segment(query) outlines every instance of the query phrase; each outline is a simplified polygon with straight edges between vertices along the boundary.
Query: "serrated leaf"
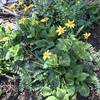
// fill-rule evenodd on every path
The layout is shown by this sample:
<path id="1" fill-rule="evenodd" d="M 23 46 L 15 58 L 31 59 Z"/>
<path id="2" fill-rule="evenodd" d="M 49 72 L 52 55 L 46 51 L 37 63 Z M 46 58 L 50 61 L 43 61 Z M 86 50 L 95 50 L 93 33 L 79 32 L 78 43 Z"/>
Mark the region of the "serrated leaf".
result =
<path id="1" fill-rule="evenodd" d="M 68 39 L 59 39 L 59 41 L 57 45 L 57 47 L 60 51 L 61 50 L 68 52 L 68 51 L 71 47 L 71 41 Z"/>
<path id="2" fill-rule="evenodd" d="M 71 61 L 70 57 L 67 53 L 63 53 L 59 58 L 59 64 L 63 66 L 69 66 Z"/>

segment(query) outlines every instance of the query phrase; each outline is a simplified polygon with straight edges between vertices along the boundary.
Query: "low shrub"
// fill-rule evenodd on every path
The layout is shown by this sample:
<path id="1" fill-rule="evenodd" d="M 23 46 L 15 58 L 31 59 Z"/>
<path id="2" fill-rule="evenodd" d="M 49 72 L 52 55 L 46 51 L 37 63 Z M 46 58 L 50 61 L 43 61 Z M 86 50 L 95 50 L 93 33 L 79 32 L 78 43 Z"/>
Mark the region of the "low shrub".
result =
<path id="1" fill-rule="evenodd" d="M 97 57 L 94 58 L 94 53 L 89 51 L 92 46 L 88 43 L 87 44 L 87 40 L 91 35 L 91 33 L 85 29 L 83 28 L 88 26 L 91 21 L 88 20 L 86 13 L 86 6 L 85 2 L 81 1 L 76 1 L 54 0 L 46 0 L 43 2 L 41 2 L 45 0 L 40 0 L 38 2 L 34 2 L 36 7 L 36 9 L 35 9 L 37 13 L 32 13 L 32 16 L 24 17 L 26 16 L 21 16 L 17 21 L 15 24 L 11 23 L 6 23 L 6 25 L 0 25 L 0 55 L 1 53 L 0 60 L 0 74 L 9 72 L 10 73 L 15 73 L 19 76 L 16 77 L 20 79 L 20 82 L 19 87 L 22 92 L 25 88 L 26 89 L 37 92 L 39 96 L 37 97 L 40 100 L 44 99 L 49 100 L 75 100 L 77 99 L 77 95 L 78 93 L 82 96 L 86 97 L 90 95 L 91 87 L 95 87 L 97 91 L 100 91 L 100 84 L 99 80 L 95 71 L 98 66 L 100 66 L 100 59 L 96 59 Z M 83 35 L 78 36 L 79 33 L 83 33 Z M 39 10 L 41 6 L 43 9 Z M 81 40 L 83 38 L 84 42 Z"/>
<path id="2" fill-rule="evenodd" d="M 79 93 L 83 96 L 89 96 L 90 92 L 90 86 L 94 85 L 99 84 L 99 81 L 97 77 L 95 72 L 92 70 L 88 72 L 88 65 L 90 61 L 92 63 L 93 59 L 89 51 L 88 51 L 91 46 L 91 45 L 78 39 L 74 32 L 74 28 L 77 24 L 74 20 L 70 20 L 66 21 L 64 25 L 55 26 L 55 25 L 51 26 L 48 17 L 46 17 L 40 20 L 38 18 L 34 13 L 33 16 L 28 18 L 24 17 L 22 17 L 18 20 L 18 24 L 12 25 L 15 27 L 14 30 L 11 23 L 7 23 L 6 27 L 0 26 L 0 51 L 1 55 L 0 64 L 1 73 L 11 72 L 16 73 L 18 74 L 21 80 L 20 81 L 20 87 L 21 91 L 25 89 L 26 89 L 37 91 L 48 100 L 55 99 L 55 100 L 59 100 L 63 99 L 64 100 L 72 98 L 76 98 L 77 93 Z M 85 32 L 82 37 L 86 40 L 88 39 L 91 34 L 92 33 Z M 96 64 L 95 67 L 93 68 L 96 68 Z"/>

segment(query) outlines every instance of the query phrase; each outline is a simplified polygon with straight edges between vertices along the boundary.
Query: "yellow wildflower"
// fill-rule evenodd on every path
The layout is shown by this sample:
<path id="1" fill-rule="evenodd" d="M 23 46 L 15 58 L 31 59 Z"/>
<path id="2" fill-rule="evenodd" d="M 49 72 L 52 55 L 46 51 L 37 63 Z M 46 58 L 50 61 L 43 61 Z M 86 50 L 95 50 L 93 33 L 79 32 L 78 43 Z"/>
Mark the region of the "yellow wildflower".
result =
<path id="1" fill-rule="evenodd" d="M 50 19 L 47 17 L 46 17 L 42 19 L 41 18 L 40 22 L 46 22 Z"/>
<path id="2" fill-rule="evenodd" d="M 28 7 L 29 9 L 33 7 L 33 4 L 30 4 Z"/>
<path id="3" fill-rule="evenodd" d="M 75 21 L 74 20 L 72 21 L 68 20 L 67 24 L 66 22 L 65 25 L 66 26 L 69 28 L 74 28 L 75 26 Z"/>
<path id="4" fill-rule="evenodd" d="M 65 27 L 63 27 L 59 26 L 56 31 L 58 34 L 58 36 L 62 35 L 65 31 Z"/>
<path id="5" fill-rule="evenodd" d="M 48 49 L 47 51 L 43 53 L 43 59 L 45 60 L 49 58 L 50 58 L 51 52 L 50 53 Z"/>
<path id="6" fill-rule="evenodd" d="M 24 4 L 23 0 L 22 2 L 21 0 L 17 5 L 18 7 Z"/>
<path id="7" fill-rule="evenodd" d="M 39 23 L 39 21 L 35 20 L 33 20 L 32 23 L 33 27 L 34 25 L 38 25 Z"/>
<path id="8" fill-rule="evenodd" d="M 92 33 L 85 32 L 83 35 L 85 39 L 88 39 L 91 34 Z"/>
<path id="9" fill-rule="evenodd" d="M 26 20 L 26 18 L 24 16 L 20 19 L 19 19 L 18 23 L 21 24 L 25 24 Z"/>
<path id="10" fill-rule="evenodd" d="M 25 7 L 24 10 L 25 12 L 29 10 L 29 9 L 33 7 L 33 5 L 31 3 L 30 5 Z"/>
<path id="11" fill-rule="evenodd" d="M 5 30 L 7 32 L 9 32 L 13 30 L 14 28 L 14 24 L 9 22 L 8 22 L 4 24 Z"/>

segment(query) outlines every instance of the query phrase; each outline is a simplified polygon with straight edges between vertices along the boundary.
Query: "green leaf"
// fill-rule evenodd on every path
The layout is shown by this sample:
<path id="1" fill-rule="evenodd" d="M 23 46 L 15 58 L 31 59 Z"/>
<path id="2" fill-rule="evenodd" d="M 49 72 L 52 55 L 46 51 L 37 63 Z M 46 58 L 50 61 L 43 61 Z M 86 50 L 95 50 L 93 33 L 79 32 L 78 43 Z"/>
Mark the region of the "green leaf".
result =
<path id="1" fill-rule="evenodd" d="M 20 47 L 19 43 L 18 45 L 12 46 L 9 50 L 10 52 L 16 56 L 20 48 Z"/>
<path id="2" fill-rule="evenodd" d="M 64 100 L 69 100 L 69 94 L 66 94 L 63 99 Z"/>
<path id="3" fill-rule="evenodd" d="M 81 41 L 77 40 L 73 42 L 73 47 L 72 48 L 74 52 L 76 55 L 77 59 L 82 59 L 89 60 L 90 59 L 90 55 L 88 51 L 87 53 L 87 49 L 89 49 L 90 45 Z"/>
<path id="4" fill-rule="evenodd" d="M 57 90 L 56 94 L 59 99 L 62 99 L 66 93 L 66 90 L 65 89 L 57 88 Z"/>
<path id="5" fill-rule="evenodd" d="M 73 75 L 74 77 L 78 77 L 83 71 L 84 66 L 83 65 L 79 65 L 75 64 L 73 65 L 71 65 L 72 71 L 73 71 Z"/>
<path id="6" fill-rule="evenodd" d="M 54 96 L 50 96 L 45 100 L 60 100 L 58 99 Z"/>
<path id="7" fill-rule="evenodd" d="M 51 68 L 49 67 L 53 68 L 58 66 L 58 59 L 56 54 L 54 54 L 50 55 L 50 58 L 45 61 L 44 66 L 45 70 L 47 68 Z"/>
<path id="8" fill-rule="evenodd" d="M 32 27 L 30 27 L 30 31 L 31 33 L 26 37 L 29 38 L 35 38 L 36 34 L 35 29 Z"/>
<path id="9" fill-rule="evenodd" d="M 60 84 L 60 80 L 59 77 L 55 71 L 51 70 L 49 70 L 48 73 L 48 79 L 50 86 L 52 89 L 56 89 L 59 85 Z"/>
<path id="10" fill-rule="evenodd" d="M 52 26 L 49 32 L 48 37 L 55 37 L 57 33 L 56 33 L 55 29 L 56 31 L 55 26 Z"/>
<path id="11" fill-rule="evenodd" d="M 68 94 L 71 96 L 75 94 L 75 85 L 70 85 L 68 89 Z"/>
<path id="12" fill-rule="evenodd" d="M 77 81 L 82 81 L 86 80 L 86 78 L 90 75 L 86 73 L 80 73 L 82 74 L 78 75 L 77 79 L 79 80 Z"/>
<path id="13" fill-rule="evenodd" d="M 80 85 L 79 91 L 80 95 L 81 95 L 85 97 L 89 96 L 90 92 L 90 91 L 89 87 L 85 84 L 84 83 L 81 87 Z"/>
<path id="14" fill-rule="evenodd" d="M 44 97 L 49 96 L 52 94 L 52 90 L 48 87 L 43 87 L 42 92 L 42 94 Z"/>
<path id="15" fill-rule="evenodd" d="M 71 41 L 70 39 L 59 39 L 59 41 L 57 45 L 57 47 L 60 51 L 61 50 L 68 52 L 68 51 L 71 47 L 72 42 Z"/>
<path id="16" fill-rule="evenodd" d="M 69 66 L 71 61 L 70 56 L 65 52 L 63 52 L 61 56 L 59 58 L 59 64 L 63 66 Z"/>
<path id="17" fill-rule="evenodd" d="M 77 100 L 77 95 L 75 93 L 71 98 L 71 100 Z"/>
<path id="18" fill-rule="evenodd" d="M 73 77 L 72 73 L 66 73 L 65 76 L 65 80 L 67 84 L 72 85 L 74 84 L 74 75 Z"/>
<path id="19" fill-rule="evenodd" d="M 10 52 L 8 51 L 5 57 L 6 60 L 10 59 Z"/>
<path id="20" fill-rule="evenodd" d="M 9 40 L 9 37 L 0 37 L 0 42 L 5 42 Z"/>
<path id="21" fill-rule="evenodd" d="M 83 30 L 84 26 L 85 25 L 82 26 L 78 29 L 77 34 L 78 34 Z"/>

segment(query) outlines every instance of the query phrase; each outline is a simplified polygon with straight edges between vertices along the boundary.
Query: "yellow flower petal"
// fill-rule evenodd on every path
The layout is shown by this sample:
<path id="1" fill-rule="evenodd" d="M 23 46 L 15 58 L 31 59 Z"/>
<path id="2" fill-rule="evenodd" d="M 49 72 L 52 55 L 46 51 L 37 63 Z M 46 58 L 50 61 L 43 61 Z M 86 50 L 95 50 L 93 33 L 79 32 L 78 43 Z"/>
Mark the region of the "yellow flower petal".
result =
<path id="1" fill-rule="evenodd" d="M 69 28 L 74 28 L 75 26 L 75 21 L 73 19 L 72 21 L 68 20 L 69 21 L 65 23 L 65 27 L 66 26 Z"/>
<path id="2" fill-rule="evenodd" d="M 17 5 L 18 7 L 24 4 L 23 0 L 22 2 L 21 0 Z"/>
<path id="3" fill-rule="evenodd" d="M 91 33 L 85 32 L 83 35 L 85 39 L 88 39 L 91 35 Z"/>
<path id="4" fill-rule="evenodd" d="M 44 18 L 39 21 L 42 22 L 43 22 L 43 23 L 48 21 L 50 19 L 47 17 Z"/>
<path id="5" fill-rule="evenodd" d="M 65 27 L 63 27 L 59 26 L 56 31 L 58 34 L 58 36 L 62 35 L 65 31 Z"/>
<path id="6" fill-rule="evenodd" d="M 26 22 L 26 18 L 25 17 L 21 17 L 23 18 L 19 19 L 18 23 L 21 24 L 25 24 Z"/>
<path id="7" fill-rule="evenodd" d="M 38 25 L 39 23 L 39 21 L 37 20 L 33 20 L 32 23 L 33 27 L 34 25 Z"/>
<path id="8" fill-rule="evenodd" d="M 49 58 L 50 58 L 51 52 L 50 53 L 48 49 L 47 51 L 43 53 L 43 59 L 45 60 Z"/>
<path id="9" fill-rule="evenodd" d="M 29 10 L 29 9 L 33 7 L 32 3 L 31 5 L 25 7 L 23 11 L 25 11 L 25 12 Z"/>

